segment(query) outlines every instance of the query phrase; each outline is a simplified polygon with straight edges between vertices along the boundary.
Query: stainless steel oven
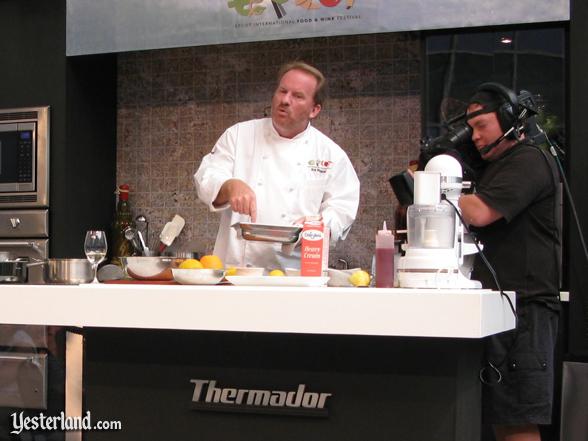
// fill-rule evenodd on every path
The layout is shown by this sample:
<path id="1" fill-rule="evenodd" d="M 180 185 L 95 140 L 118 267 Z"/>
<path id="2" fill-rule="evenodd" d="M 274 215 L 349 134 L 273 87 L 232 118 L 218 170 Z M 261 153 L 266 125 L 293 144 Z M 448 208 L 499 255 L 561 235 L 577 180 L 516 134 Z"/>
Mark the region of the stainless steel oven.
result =
<path id="1" fill-rule="evenodd" d="M 13 258 L 44 259 L 48 257 L 49 235 L 49 181 L 50 113 L 49 106 L 0 109 L 0 252 L 8 253 Z M 30 267 L 28 283 L 42 283 L 41 267 Z"/>
<path id="2" fill-rule="evenodd" d="M 48 327 L 42 326 L 8 325 L 1 325 L 0 330 L 0 407 L 4 408 L 21 409 L 29 408 L 36 409 L 47 409 L 47 392 L 48 386 L 47 382 L 49 350 Z"/>
<path id="3" fill-rule="evenodd" d="M 37 107 L 0 109 L 0 208 L 28 208 L 45 207 L 49 206 L 49 106 Z"/>
<path id="4" fill-rule="evenodd" d="M 0 110 L 0 252 L 4 261 L 46 259 L 49 254 L 49 106 Z M 60 372 L 62 346 L 56 337 L 65 332 L 57 327 L 0 324 L 0 440 L 5 430 L 6 414 L 16 409 L 51 409 L 50 389 L 58 389 L 52 396 L 57 399 L 64 394 L 60 373 L 54 375 L 50 383 L 49 371 Z M 26 279 L 17 279 L 19 283 L 43 284 L 42 266 L 33 266 L 28 269 Z M 11 282 L 11 277 L 0 277 L 0 282 Z"/>
<path id="5" fill-rule="evenodd" d="M 50 328 L 43 326 L 33 326 L 0 324 L 0 416 L 8 412 L 8 409 L 46 409 L 48 405 L 48 378 L 49 358 L 55 364 L 51 349 L 57 347 L 52 334 L 47 332 Z M 48 258 L 48 209 L 36 209 L 24 210 L 16 209 L 14 210 L 0 210 L 0 251 L 4 260 L 2 269 L 11 268 L 10 264 L 19 259 L 31 260 Z M 32 266 L 26 271 L 24 280 L 17 278 L 19 282 L 32 284 L 43 283 L 42 266 Z M 0 282 L 11 281 L 7 274 L 0 274 Z M 0 420 L 0 439 L 5 428 Z"/>
<path id="6" fill-rule="evenodd" d="M 0 210 L 0 252 L 3 252 L 12 261 L 23 258 L 31 262 L 35 260 L 47 259 L 49 252 L 49 232 L 48 209 L 40 209 L 36 210 Z M 27 272 L 28 278 L 22 281 L 33 284 L 42 284 L 43 280 L 42 266 L 30 266 Z M 0 274 L 1 277 L 7 274 Z"/>

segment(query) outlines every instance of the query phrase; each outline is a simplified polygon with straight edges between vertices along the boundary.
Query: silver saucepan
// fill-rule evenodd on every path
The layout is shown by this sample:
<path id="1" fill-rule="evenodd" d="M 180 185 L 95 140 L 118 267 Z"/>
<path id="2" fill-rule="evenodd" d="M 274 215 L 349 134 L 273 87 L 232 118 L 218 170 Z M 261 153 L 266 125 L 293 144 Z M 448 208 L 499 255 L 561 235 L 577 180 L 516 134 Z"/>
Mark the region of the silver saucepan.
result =
<path id="1" fill-rule="evenodd" d="M 28 258 L 18 258 L 16 259 L 4 259 L 0 260 L 0 283 L 26 283 L 28 278 Z"/>
<path id="2" fill-rule="evenodd" d="M 61 258 L 52 258 L 44 260 L 30 263 L 27 266 L 32 266 L 43 265 L 43 274 L 45 283 L 66 284 L 79 284 L 92 282 L 94 276 L 91 265 L 87 259 Z"/>

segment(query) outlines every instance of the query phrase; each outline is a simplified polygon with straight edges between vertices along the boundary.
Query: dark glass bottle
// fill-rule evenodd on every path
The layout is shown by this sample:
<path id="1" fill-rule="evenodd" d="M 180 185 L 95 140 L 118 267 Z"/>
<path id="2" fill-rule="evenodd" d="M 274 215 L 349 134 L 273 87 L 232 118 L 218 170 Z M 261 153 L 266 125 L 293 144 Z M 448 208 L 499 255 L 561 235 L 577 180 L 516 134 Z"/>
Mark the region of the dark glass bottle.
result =
<path id="1" fill-rule="evenodd" d="M 129 200 L 129 187 L 127 184 L 123 184 L 118 187 L 117 192 L 119 197 L 117 207 L 116 214 L 113 226 L 113 245 L 112 262 L 118 265 L 122 265 L 120 257 L 132 256 L 133 248 L 131 242 L 125 238 L 125 230 L 130 227 L 133 228 L 135 227 L 131 211 Z"/>

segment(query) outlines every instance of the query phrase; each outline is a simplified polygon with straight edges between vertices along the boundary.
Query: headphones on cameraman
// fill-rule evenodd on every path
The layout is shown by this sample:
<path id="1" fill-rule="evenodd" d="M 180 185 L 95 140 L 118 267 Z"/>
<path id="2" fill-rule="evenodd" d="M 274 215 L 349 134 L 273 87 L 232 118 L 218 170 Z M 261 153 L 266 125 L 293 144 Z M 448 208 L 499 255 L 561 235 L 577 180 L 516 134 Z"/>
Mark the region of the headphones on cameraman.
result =
<path id="1" fill-rule="evenodd" d="M 516 139 L 522 130 L 524 125 L 520 118 L 519 104 L 517 95 L 511 90 L 498 83 L 492 82 L 482 83 L 476 90 L 476 93 L 481 92 L 490 92 L 502 98 L 505 102 L 496 109 L 497 118 L 503 133 L 505 133 L 513 128 L 515 129 L 510 134 L 505 137 L 508 139 Z"/>

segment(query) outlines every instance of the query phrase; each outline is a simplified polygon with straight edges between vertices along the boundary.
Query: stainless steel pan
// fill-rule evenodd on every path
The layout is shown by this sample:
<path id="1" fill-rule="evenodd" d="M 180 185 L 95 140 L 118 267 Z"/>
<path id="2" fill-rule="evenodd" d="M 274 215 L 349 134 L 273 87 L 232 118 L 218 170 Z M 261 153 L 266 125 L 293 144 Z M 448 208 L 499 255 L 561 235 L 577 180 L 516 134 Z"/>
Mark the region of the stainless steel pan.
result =
<path id="1" fill-rule="evenodd" d="M 93 279 L 93 273 L 91 265 L 87 259 L 59 258 L 46 259 L 46 260 L 29 263 L 28 266 L 43 265 L 43 276 L 45 283 L 66 284 L 73 284 L 90 283 Z"/>
<path id="2" fill-rule="evenodd" d="M 12 260 L 4 260 L 0 261 L 0 283 L 26 283 L 28 279 L 28 258 L 19 258 Z"/>
<path id="3" fill-rule="evenodd" d="M 302 230 L 302 225 L 274 225 L 260 224 L 245 222 L 232 224 L 232 227 L 236 229 L 239 236 L 246 240 L 255 241 L 270 242 L 286 244 L 296 243 Z"/>

